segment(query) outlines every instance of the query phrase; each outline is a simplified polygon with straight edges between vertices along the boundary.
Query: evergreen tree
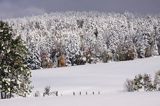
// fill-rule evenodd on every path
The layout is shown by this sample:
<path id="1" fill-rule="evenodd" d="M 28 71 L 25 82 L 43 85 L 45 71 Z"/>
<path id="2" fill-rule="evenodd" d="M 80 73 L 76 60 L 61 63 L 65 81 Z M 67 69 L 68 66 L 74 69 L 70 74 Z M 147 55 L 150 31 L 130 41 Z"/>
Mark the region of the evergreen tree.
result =
<path id="1" fill-rule="evenodd" d="M 26 60 L 27 65 L 31 70 L 40 69 L 41 68 L 41 64 L 40 53 L 36 51 L 35 47 L 30 47 L 29 45 L 28 50 L 28 54 Z"/>
<path id="2" fill-rule="evenodd" d="M 29 69 L 25 63 L 25 61 L 27 54 L 27 50 L 20 36 L 15 36 L 12 30 L 12 29 L 7 23 L 0 21 L 0 87 L 1 99 L 10 98 L 14 95 L 25 96 L 31 92 L 30 85 L 31 80 L 30 82 L 31 73 Z"/>
<path id="3" fill-rule="evenodd" d="M 160 91 L 160 71 L 156 72 L 155 76 L 154 83 L 155 84 L 158 91 Z"/>
<path id="4" fill-rule="evenodd" d="M 147 91 L 152 91 L 156 89 L 156 87 L 152 82 L 150 75 L 146 74 L 144 74 L 143 78 L 143 82 L 144 90 Z"/>
<path id="5" fill-rule="evenodd" d="M 135 77 L 133 81 L 134 86 L 133 84 L 133 86 L 135 91 L 139 91 L 137 90 L 142 89 L 143 85 L 143 76 L 140 74 L 136 76 Z"/>

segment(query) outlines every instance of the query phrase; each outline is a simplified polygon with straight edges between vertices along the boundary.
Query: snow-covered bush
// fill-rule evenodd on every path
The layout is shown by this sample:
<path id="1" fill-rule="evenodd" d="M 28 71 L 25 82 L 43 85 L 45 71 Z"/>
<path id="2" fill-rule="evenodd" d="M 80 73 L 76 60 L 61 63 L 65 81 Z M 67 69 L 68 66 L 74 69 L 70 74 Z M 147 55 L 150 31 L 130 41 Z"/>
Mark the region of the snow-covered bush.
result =
<path id="1" fill-rule="evenodd" d="M 127 79 L 126 83 L 125 87 L 126 86 L 127 91 L 139 91 L 139 89 L 142 89 L 143 84 L 142 80 L 143 82 L 143 78 L 141 74 L 140 74 L 136 76 L 135 77 L 133 80 L 129 80 Z"/>
<path id="2" fill-rule="evenodd" d="M 116 60 L 123 61 L 128 60 L 132 60 L 136 58 L 136 52 L 134 44 L 131 42 L 124 42 L 120 44 L 119 44 L 116 50 L 116 54 L 118 57 L 117 56 L 118 59 Z"/>
<path id="3" fill-rule="evenodd" d="M 138 90 L 142 89 L 143 85 L 143 76 L 140 74 L 136 76 L 135 77 L 133 80 L 134 85 L 133 86 L 135 91 L 140 91 Z"/>
<path id="4" fill-rule="evenodd" d="M 36 91 L 34 95 L 34 97 L 40 97 L 40 92 L 38 91 Z"/>
<path id="5" fill-rule="evenodd" d="M 157 72 L 156 72 L 155 76 L 154 83 L 158 91 L 160 91 L 160 71 L 159 71 Z"/>
<path id="6" fill-rule="evenodd" d="M 106 62 L 114 60 L 113 59 L 113 52 L 109 51 L 105 51 L 100 55 L 100 59 L 102 59 L 102 62 L 106 63 Z"/>
<path id="7" fill-rule="evenodd" d="M 134 87 L 134 83 L 133 80 L 131 80 L 127 79 L 125 83 L 125 88 L 128 92 L 132 92 L 135 91 Z"/>
<path id="8" fill-rule="evenodd" d="M 82 56 L 84 55 L 79 54 L 78 56 L 78 54 L 74 56 L 75 57 L 69 58 L 69 59 L 71 63 L 72 67 L 74 65 L 84 65 L 86 62 L 86 57 Z"/>
<path id="9" fill-rule="evenodd" d="M 140 74 L 136 76 L 135 77 L 133 80 L 129 80 L 127 79 L 125 84 L 125 88 L 128 92 L 139 91 L 141 90 L 146 91 L 155 91 L 156 90 L 158 86 L 156 86 L 157 84 L 157 76 L 156 78 L 153 83 L 153 81 L 152 81 L 150 76 L 151 75 L 147 74 L 142 75 Z"/>
<path id="10" fill-rule="evenodd" d="M 42 52 L 41 55 L 41 64 L 42 68 L 52 68 L 53 66 L 53 64 L 48 55 L 48 53 Z"/>
<path id="11" fill-rule="evenodd" d="M 49 97 L 51 89 L 50 86 L 46 86 L 44 89 L 44 91 L 43 96 L 48 95 Z"/>
<path id="12" fill-rule="evenodd" d="M 152 91 L 156 89 L 156 86 L 154 85 L 152 80 L 151 79 L 150 75 L 146 74 L 144 74 L 143 78 L 143 82 L 144 90 L 147 91 Z"/>

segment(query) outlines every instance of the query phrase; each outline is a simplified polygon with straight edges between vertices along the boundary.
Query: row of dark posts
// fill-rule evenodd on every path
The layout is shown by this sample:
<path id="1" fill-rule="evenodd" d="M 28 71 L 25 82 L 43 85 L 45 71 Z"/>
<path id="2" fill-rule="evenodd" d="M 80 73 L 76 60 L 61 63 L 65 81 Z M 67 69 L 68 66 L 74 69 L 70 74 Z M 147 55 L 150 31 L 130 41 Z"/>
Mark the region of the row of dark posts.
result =
<path id="1" fill-rule="evenodd" d="M 90 93 L 86 92 L 85 91 L 85 95 L 96 95 L 96 94 L 100 95 L 101 94 L 100 91 L 96 92 L 95 93 L 94 91 Z M 79 95 L 83 95 L 82 94 L 81 90 L 80 92 L 76 94 L 76 92 L 73 92 L 73 96 Z M 58 91 L 54 92 L 55 96 L 61 96 L 57 93 L 59 92 Z M 42 95 L 45 96 L 45 94 Z M 62 94 L 61 95 L 62 97 Z"/>
<path id="2" fill-rule="evenodd" d="M 97 94 L 93 91 L 92 93 L 85 92 L 85 95 L 91 94 L 93 95 Z M 79 92 L 77 95 L 82 95 L 82 92 Z M 73 96 L 75 96 L 76 94 L 77 93 L 73 92 Z M 100 95 L 100 92 L 96 93 L 99 95 Z"/>

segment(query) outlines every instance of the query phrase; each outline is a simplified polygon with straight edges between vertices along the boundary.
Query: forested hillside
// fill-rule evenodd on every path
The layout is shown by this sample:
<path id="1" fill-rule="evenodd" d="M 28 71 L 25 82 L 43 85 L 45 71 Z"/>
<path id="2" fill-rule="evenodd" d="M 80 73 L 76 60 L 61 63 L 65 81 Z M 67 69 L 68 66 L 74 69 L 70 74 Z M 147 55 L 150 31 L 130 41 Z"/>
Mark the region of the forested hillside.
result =
<path id="1" fill-rule="evenodd" d="M 118 14 L 120 13 L 109 13 L 87 12 L 64 12 L 62 13 L 56 13 L 46 14 L 38 16 L 28 17 L 23 18 L 11 19 L 6 20 L 13 28 L 13 30 L 16 35 L 20 35 L 25 42 L 29 50 L 29 55 L 26 61 L 31 69 L 58 67 L 74 65 L 80 65 L 88 63 L 92 63 L 113 61 L 117 61 L 132 60 L 136 58 L 141 58 L 148 57 L 160 54 L 160 16 L 153 16 L 149 15 L 143 16 L 137 15 L 130 13 Z"/>

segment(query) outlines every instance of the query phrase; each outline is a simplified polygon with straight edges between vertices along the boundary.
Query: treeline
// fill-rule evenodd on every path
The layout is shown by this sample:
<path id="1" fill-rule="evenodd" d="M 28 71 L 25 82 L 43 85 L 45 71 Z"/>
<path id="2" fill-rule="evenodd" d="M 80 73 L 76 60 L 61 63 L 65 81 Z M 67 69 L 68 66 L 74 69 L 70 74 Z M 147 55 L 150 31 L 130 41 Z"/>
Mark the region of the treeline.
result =
<path id="1" fill-rule="evenodd" d="M 153 16 L 149 15 L 143 16 L 137 15 L 130 13 L 118 14 L 120 13 L 109 13 L 87 12 L 67 12 L 63 13 L 56 13 L 46 14 L 39 16 L 28 17 L 22 18 L 12 19 L 6 20 L 13 28 L 14 33 L 21 36 L 26 43 L 29 50 L 29 54 L 26 60 L 28 64 L 28 66 L 32 69 L 46 68 L 66 66 L 71 65 L 80 65 L 88 63 L 92 63 L 114 61 L 119 61 L 132 60 L 136 58 L 141 58 L 153 56 L 160 54 L 160 16 Z"/>

